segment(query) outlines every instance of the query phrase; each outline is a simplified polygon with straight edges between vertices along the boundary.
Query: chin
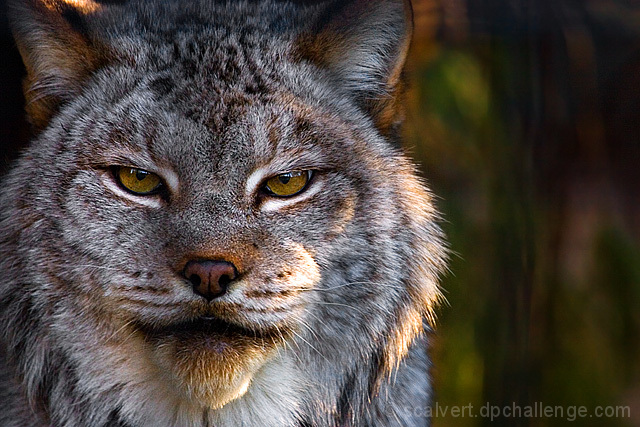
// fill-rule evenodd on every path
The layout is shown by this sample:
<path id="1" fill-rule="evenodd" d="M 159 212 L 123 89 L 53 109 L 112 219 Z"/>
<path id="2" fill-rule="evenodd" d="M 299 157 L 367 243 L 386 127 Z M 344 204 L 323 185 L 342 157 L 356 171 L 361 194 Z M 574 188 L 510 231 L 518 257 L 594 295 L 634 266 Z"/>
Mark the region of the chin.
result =
<path id="1" fill-rule="evenodd" d="M 289 335 L 286 327 L 274 326 L 270 329 L 251 329 L 212 317 L 202 317 L 197 319 L 181 322 L 158 328 L 141 327 L 146 340 L 150 344 L 152 361 L 173 380 L 177 390 L 186 399 L 203 407 L 216 410 L 241 397 L 247 392 L 254 377 L 276 352 L 278 344 Z"/>

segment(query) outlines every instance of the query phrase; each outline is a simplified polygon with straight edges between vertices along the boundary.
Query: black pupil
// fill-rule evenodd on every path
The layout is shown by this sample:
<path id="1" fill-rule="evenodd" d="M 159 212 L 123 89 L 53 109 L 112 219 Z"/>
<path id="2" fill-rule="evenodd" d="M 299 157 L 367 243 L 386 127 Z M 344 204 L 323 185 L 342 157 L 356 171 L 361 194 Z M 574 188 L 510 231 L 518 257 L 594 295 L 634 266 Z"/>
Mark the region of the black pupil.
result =
<path id="1" fill-rule="evenodd" d="M 290 180 L 292 177 L 290 173 L 286 174 L 279 175 L 279 179 L 281 183 L 287 185 Z"/>
<path id="2" fill-rule="evenodd" d="M 147 177 L 148 173 L 144 171 L 140 170 L 136 170 L 136 179 L 140 181 L 144 180 Z"/>

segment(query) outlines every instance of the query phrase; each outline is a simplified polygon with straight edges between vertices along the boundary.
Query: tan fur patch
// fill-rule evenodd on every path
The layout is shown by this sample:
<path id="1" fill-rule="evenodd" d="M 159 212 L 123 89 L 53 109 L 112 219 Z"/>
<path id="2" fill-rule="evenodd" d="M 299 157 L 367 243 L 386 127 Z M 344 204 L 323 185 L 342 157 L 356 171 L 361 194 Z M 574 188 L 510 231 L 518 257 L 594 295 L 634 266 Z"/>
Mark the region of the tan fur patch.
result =
<path id="1" fill-rule="evenodd" d="M 63 13 L 71 9 L 82 15 L 94 13 L 100 10 L 101 6 L 90 0 L 30 0 L 22 6 L 31 10 L 32 20 L 17 22 L 14 32 L 18 48 L 24 60 L 27 76 L 23 84 L 26 98 L 26 110 L 32 123 L 37 130 L 44 128 L 61 103 L 78 93 L 81 82 L 103 62 L 105 52 L 91 45 L 85 36 L 77 32 L 69 22 L 64 18 Z M 48 31 L 41 31 L 44 27 Z"/>
<path id="2" fill-rule="evenodd" d="M 155 352 L 160 364 L 171 373 L 178 386 L 189 398 L 198 402 L 203 406 L 216 409 L 241 396 L 246 392 L 253 376 L 265 362 L 275 347 L 273 340 L 261 340 L 238 336 L 230 336 L 209 332 L 205 333 L 195 333 L 189 336 L 179 336 L 170 338 L 157 346 Z"/>
<path id="3" fill-rule="evenodd" d="M 76 9 L 82 13 L 92 13 L 96 11 L 101 8 L 101 5 L 91 0 L 43 0 L 44 5 L 51 10 L 59 11 L 62 5 L 67 5 L 72 7 Z"/>

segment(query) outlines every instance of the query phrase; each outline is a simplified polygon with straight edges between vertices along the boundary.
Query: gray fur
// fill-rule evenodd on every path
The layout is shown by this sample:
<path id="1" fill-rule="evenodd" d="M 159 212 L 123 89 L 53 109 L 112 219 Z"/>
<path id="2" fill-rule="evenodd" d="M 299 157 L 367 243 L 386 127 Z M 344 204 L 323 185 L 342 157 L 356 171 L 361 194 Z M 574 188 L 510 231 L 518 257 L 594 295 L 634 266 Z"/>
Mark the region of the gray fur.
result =
<path id="1" fill-rule="evenodd" d="M 285 1 L 131 1 L 113 5 L 84 2 L 92 7 L 77 12 L 71 2 L 49 1 L 50 10 L 37 0 L 16 0 L 11 4 L 16 37 L 29 71 L 26 88 L 31 119 L 42 130 L 4 179 L 0 199 L 0 393 L 2 426 L 426 426 L 430 420 L 417 416 L 430 402 L 426 329 L 440 295 L 436 282 L 444 267 L 445 249 L 430 194 L 383 125 L 382 106 L 397 95 L 394 71 L 401 66 L 408 28 L 406 2 L 353 0 L 346 8 L 333 1 L 306 7 Z M 240 275 L 226 295 L 209 303 L 194 294 L 181 273 L 188 259 L 224 259 L 235 263 Z M 118 189 L 109 167 L 119 165 L 136 167 L 161 174 L 168 188 L 164 196 L 133 197 Z M 316 171 L 307 190 L 290 200 L 273 200 L 258 191 L 262 177 L 299 169 Z M 223 344 L 199 333 L 173 331 L 172 326 L 210 314 L 255 334 L 224 332 Z M 250 384 L 245 391 L 229 385 L 246 377 Z M 372 35 L 377 24 L 382 30 L 377 41 Z"/>

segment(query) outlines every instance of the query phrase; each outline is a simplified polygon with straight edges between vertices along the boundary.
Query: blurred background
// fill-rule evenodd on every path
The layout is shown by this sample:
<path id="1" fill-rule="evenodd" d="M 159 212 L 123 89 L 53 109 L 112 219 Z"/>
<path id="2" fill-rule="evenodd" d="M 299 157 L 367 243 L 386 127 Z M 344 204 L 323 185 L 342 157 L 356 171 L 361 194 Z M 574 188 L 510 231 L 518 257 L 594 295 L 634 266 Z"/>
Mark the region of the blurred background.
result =
<path id="1" fill-rule="evenodd" d="M 407 99 L 405 137 L 407 150 L 418 162 L 435 193 L 454 256 L 444 286 L 449 305 L 441 308 L 433 348 L 436 401 L 442 412 L 433 417 L 434 427 L 499 425 L 510 426 L 640 426 L 640 1 L 634 0 L 414 0 L 416 31 L 408 68 L 410 87 Z M 8 30 L 2 1 L 0 28 L 0 173 L 29 137 L 29 127 L 25 124 L 20 81 L 24 71 Z M 557 406 L 563 408 L 565 417 L 482 417 L 479 410 L 487 404 L 498 407 Z M 596 407 L 629 407 L 611 418 L 593 417 Z M 571 420 L 566 416 L 571 407 L 585 406 L 588 415 Z M 475 416 L 452 416 L 452 408 L 472 405 Z"/>
<path id="2" fill-rule="evenodd" d="M 440 310 L 433 354 L 438 405 L 473 405 L 476 412 L 487 403 L 500 406 L 563 406 L 565 417 L 504 418 L 435 416 L 433 426 L 528 425 L 640 426 L 640 1 L 609 0 L 414 0 L 416 31 L 408 76 L 411 82 L 407 114 L 406 142 L 436 194 L 446 220 L 443 224 L 454 252 L 450 274 L 443 283 L 450 304 Z M 626 416 L 595 418 L 596 406 L 629 406 Z M 566 414 L 570 406 L 585 406 L 589 415 L 569 423 Z"/>

